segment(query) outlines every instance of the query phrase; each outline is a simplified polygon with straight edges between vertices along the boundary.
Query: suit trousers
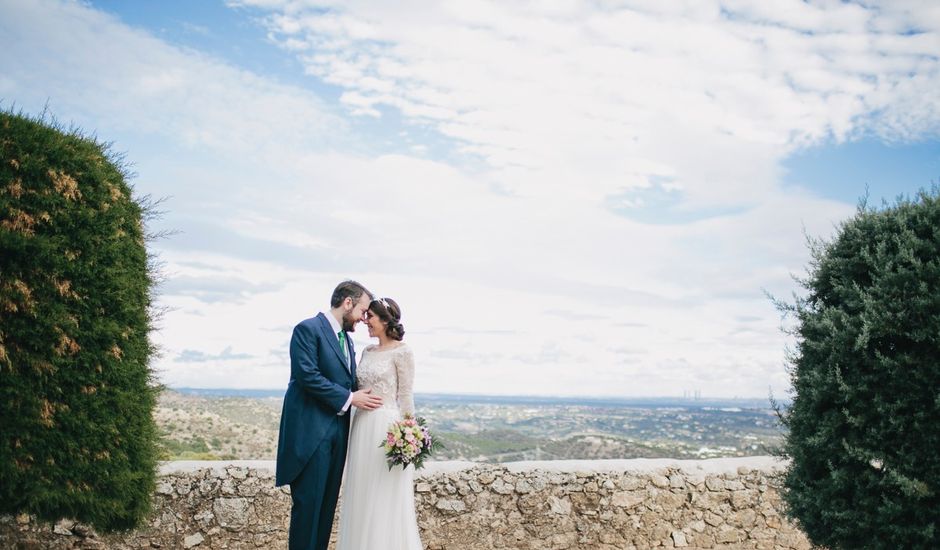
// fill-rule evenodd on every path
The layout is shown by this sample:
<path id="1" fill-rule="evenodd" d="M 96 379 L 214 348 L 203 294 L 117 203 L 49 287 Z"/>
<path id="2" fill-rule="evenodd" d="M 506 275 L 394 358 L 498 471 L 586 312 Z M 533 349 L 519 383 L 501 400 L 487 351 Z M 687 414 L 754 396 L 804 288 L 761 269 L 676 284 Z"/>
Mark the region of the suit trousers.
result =
<path id="1" fill-rule="evenodd" d="M 289 534 L 289 550 L 324 550 L 328 549 L 346 457 L 348 438 L 348 423 L 346 418 L 339 417 L 334 424 L 332 432 L 325 437 L 299 474 L 290 484 L 292 500 L 291 519 Z"/>

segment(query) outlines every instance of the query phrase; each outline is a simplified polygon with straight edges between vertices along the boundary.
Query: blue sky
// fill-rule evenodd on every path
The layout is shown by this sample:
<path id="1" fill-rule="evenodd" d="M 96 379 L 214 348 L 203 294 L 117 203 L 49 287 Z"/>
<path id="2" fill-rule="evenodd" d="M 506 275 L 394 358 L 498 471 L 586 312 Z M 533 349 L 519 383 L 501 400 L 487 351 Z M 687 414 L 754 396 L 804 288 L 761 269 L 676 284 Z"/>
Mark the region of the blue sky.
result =
<path id="1" fill-rule="evenodd" d="M 828 143 L 797 152 L 784 160 L 783 165 L 787 171 L 785 181 L 794 185 L 803 186 L 822 196 L 844 201 L 849 201 L 869 195 L 869 204 L 880 205 L 883 199 L 891 204 L 900 195 L 912 196 L 921 188 L 929 189 L 932 184 L 940 182 L 940 142 L 934 137 L 896 143 L 885 141 L 876 137 L 867 137 L 854 141 L 836 144 Z"/>
<path id="2" fill-rule="evenodd" d="M 158 227 L 180 232 L 154 245 L 167 267 L 159 302 L 170 309 L 154 338 L 164 351 L 154 365 L 164 383 L 177 386 L 278 388 L 287 384 L 287 343 L 292 325 L 324 308 L 334 283 L 349 276 L 402 303 L 407 336 L 417 355 L 417 391 L 553 395 L 675 396 L 698 390 L 707 397 L 759 396 L 788 390 L 781 321 L 763 291 L 787 297 L 808 260 L 803 233 L 827 238 L 868 189 L 870 204 L 913 192 L 940 179 L 940 7 L 930 2 L 851 3 L 717 0 L 677 4 L 635 0 L 612 6 L 573 2 L 514 4 L 463 1 L 412 3 L 241 0 L 193 2 L 0 0 L 0 100 L 30 113 L 48 112 L 114 143 L 134 165 L 137 192 L 167 198 Z M 357 331 L 359 349 L 370 342 Z"/>

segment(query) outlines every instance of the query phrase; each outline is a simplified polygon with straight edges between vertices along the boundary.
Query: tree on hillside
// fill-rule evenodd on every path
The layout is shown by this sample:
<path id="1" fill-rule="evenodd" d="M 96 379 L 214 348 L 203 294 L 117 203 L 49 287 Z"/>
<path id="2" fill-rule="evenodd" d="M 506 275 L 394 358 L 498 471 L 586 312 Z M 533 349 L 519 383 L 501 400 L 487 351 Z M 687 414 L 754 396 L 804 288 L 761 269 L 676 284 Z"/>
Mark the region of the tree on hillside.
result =
<path id="1" fill-rule="evenodd" d="M 154 350 L 147 336 L 151 328 L 151 291 L 154 271 L 146 249 L 143 222 L 149 211 L 147 201 L 133 198 L 122 163 L 106 147 L 73 131 L 65 132 L 51 124 L 9 112 L 0 112 L 0 420 L 0 513 L 28 513 L 49 522 L 65 517 L 87 522 L 104 532 L 135 527 L 147 513 L 155 482 L 157 432 L 152 415 L 158 390 L 148 364 Z"/>
<path id="2" fill-rule="evenodd" d="M 834 549 L 885 548 L 940 548 L 940 270 L 940 189 L 936 188 L 879 209 L 861 205 L 854 217 L 842 224 L 831 242 L 811 242 L 812 260 L 807 278 L 802 281 L 807 296 L 783 308 L 796 317 L 796 346 L 790 356 L 794 401 L 781 415 L 788 432 L 783 454 L 791 460 L 784 477 L 784 497 L 790 517 L 794 517 L 813 543 Z"/>

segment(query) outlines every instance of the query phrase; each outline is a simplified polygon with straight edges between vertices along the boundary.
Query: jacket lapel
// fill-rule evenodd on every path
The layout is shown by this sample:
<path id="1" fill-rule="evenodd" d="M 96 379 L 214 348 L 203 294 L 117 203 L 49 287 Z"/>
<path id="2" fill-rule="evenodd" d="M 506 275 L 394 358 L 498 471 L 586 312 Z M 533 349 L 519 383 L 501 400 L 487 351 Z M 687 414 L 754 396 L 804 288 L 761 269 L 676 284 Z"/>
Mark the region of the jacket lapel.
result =
<path id="1" fill-rule="evenodd" d="M 341 363 L 349 369 L 343 353 L 340 347 L 337 335 L 332 333 L 332 327 L 325 315 L 321 313 L 320 324 L 321 331 L 338 357 Z"/>
<path id="2" fill-rule="evenodd" d="M 356 364 L 355 351 L 352 339 L 347 333 L 347 342 L 349 347 L 350 367 L 350 373 L 352 377 L 355 385 L 356 377 Z"/>

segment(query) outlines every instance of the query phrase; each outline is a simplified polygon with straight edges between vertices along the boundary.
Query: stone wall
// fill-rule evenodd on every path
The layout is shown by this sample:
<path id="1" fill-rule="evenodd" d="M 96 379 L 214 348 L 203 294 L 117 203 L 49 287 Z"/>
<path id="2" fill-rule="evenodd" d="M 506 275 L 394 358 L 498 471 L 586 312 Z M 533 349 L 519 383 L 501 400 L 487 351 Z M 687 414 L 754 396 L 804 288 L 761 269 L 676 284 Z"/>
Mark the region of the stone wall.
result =
<path id="1" fill-rule="evenodd" d="M 420 529 L 425 547 L 434 550 L 545 549 L 618 549 L 675 548 L 810 549 L 803 534 L 781 518 L 774 475 L 782 465 L 769 457 L 691 461 L 663 460 L 567 461 L 516 463 L 493 465 L 447 462 L 430 464 L 416 476 L 415 485 Z M 175 462 L 162 465 L 151 522 L 144 529 L 118 536 L 99 536 L 86 527 L 65 520 L 53 526 L 37 524 L 27 517 L 0 517 L 0 548 L 231 548 L 285 548 L 290 506 L 289 489 L 273 487 L 273 462 L 234 462 Z"/>

